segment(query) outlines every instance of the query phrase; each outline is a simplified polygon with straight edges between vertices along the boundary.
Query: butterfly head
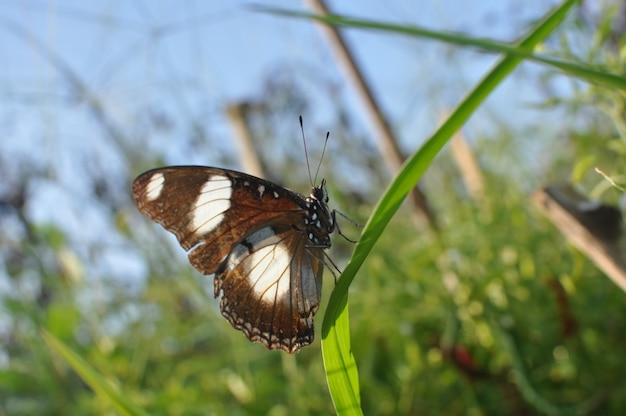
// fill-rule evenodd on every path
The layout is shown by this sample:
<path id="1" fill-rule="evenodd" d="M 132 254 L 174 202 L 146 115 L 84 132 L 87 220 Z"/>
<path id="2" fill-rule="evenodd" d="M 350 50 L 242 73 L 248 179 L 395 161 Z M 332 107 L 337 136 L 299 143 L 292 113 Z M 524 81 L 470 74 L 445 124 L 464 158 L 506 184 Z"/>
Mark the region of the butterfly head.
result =
<path id="1" fill-rule="evenodd" d="M 315 185 L 312 189 L 312 193 L 311 191 L 310 199 L 313 199 L 321 202 L 326 205 L 329 201 L 329 199 L 328 194 L 326 188 L 326 183 L 325 179 L 322 179 L 320 186 L 315 187 Z"/>
<path id="2" fill-rule="evenodd" d="M 314 246 L 327 248 L 331 246 L 330 235 L 334 231 L 335 225 L 334 216 L 328 207 L 329 198 L 327 193 L 325 180 L 322 180 L 320 186 L 313 187 L 312 191 L 310 196 L 306 198 L 306 209 L 304 222 L 306 226 L 306 232 L 309 239 Z"/>

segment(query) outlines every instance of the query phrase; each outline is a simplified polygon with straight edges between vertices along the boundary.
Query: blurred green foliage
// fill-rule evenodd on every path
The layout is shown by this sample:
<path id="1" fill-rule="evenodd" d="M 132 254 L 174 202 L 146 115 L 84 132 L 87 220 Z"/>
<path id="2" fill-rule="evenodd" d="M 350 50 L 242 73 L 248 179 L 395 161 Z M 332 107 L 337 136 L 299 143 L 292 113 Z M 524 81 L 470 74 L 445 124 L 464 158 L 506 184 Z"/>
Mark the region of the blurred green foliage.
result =
<path id="1" fill-rule="evenodd" d="M 441 229 L 437 234 L 415 228 L 406 209 L 393 220 L 351 286 L 350 309 L 353 351 L 358 363 L 364 414 L 620 414 L 626 407 L 626 319 L 626 296 L 584 256 L 574 249 L 529 201 L 523 162 L 512 149 L 517 149 L 505 127 L 499 137 L 478 137 L 474 150 L 484 168 L 484 195 L 478 200 L 469 197 L 459 172 L 447 153 L 441 154 L 425 178 L 426 192 L 439 217 Z M 150 228 L 145 239 L 136 231 L 138 218 L 129 200 L 113 213 L 119 232 L 146 257 L 150 277 L 139 294 L 130 293 L 124 283 L 101 280 L 88 309 L 78 300 L 91 284 L 72 243 L 55 227 L 28 223 L 17 203 L 10 212 L 27 231 L 19 243 L 2 241 L 3 266 L 14 291 L 2 295 L 1 313 L 6 317 L 0 340 L 3 367 L 0 371 L 0 415 L 115 414 L 112 404 L 96 395 L 43 340 L 39 328 L 44 328 L 75 351 L 132 402 L 150 414 L 187 415 L 287 415 L 330 414 L 334 412 L 326 384 L 318 341 L 293 357 L 249 342 L 220 316 L 210 278 L 196 274 L 158 228 Z M 584 112 L 587 123 L 567 129 L 567 152 L 555 157 L 555 178 L 565 171 L 600 197 L 616 202 L 620 195 L 590 169 L 598 164 L 618 182 L 625 183 L 623 167 L 626 140 L 624 92 L 582 87 L 571 103 L 556 102 L 551 105 L 568 105 L 571 113 Z M 623 35 L 608 29 L 617 10 L 609 9 L 597 27 L 593 57 L 614 73 L 623 73 Z M 373 202 L 372 195 L 353 195 L 331 187 L 332 202 L 356 218 L 367 218 Z M 336 237 L 335 255 L 342 260 L 351 247 Z M 574 26 L 566 29 L 575 37 L 591 29 Z M 327 299 L 334 282 L 327 274 L 323 298 Z M 341 182 L 339 171 L 328 176 L 330 186 Z M 377 166 L 375 155 L 362 165 Z M 380 173 L 372 169 L 373 182 L 379 181 Z M 564 146 L 561 141 L 553 146 L 555 153 Z M 508 166 L 507 172 L 487 166 Z"/>

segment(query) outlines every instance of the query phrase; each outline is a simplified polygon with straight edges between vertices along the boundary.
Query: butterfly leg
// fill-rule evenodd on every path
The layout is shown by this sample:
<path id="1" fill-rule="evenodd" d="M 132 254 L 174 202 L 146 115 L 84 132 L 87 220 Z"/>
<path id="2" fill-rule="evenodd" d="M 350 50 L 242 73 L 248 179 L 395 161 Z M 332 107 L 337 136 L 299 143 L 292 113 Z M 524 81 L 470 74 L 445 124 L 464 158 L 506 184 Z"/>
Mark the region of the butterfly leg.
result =
<path id="1" fill-rule="evenodd" d="M 336 227 L 337 231 L 337 233 L 341 236 L 347 241 L 351 243 L 356 244 L 357 241 L 353 240 L 349 238 L 344 234 L 342 232 L 337 221 L 336 220 L 336 214 L 340 215 L 349 221 L 356 226 L 363 226 L 363 225 L 355 222 L 341 212 L 337 210 L 333 210 L 331 214 L 332 216 L 333 223 L 333 227 Z"/>

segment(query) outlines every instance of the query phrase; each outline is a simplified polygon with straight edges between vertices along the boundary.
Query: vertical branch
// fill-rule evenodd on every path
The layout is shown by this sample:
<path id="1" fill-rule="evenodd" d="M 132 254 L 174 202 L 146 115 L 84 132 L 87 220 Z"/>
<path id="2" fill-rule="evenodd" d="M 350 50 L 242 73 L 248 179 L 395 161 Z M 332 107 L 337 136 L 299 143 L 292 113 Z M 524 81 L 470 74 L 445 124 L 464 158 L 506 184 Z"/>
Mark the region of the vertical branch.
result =
<path id="1" fill-rule="evenodd" d="M 457 132 L 453 137 L 450 143 L 451 147 L 450 149 L 463 178 L 469 194 L 472 199 L 477 202 L 481 200 L 484 193 L 484 181 L 482 173 L 475 156 L 466 141 L 461 132 Z"/>
<path id="2" fill-rule="evenodd" d="M 255 149 L 252 138 L 246 119 L 246 113 L 247 103 L 227 105 L 226 112 L 233 134 L 242 168 L 246 172 L 258 177 L 265 178 L 265 173 L 261 161 Z"/>
<path id="3" fill-rule="evenodd" d="M 326 38 L 337 63 L 343 72 L 346 79 L 353 87 L 361 102 L 367 115 L 367 119 L 371 121 L 379 149 L 390 172 L 394 173 L 399 171 L 405 159 L 400 150 L 394 135 L 386 119 L 383 115 L 368 85 L 356 63 L 349 49 L 338 30 L 334 27 L 323 24 L 317 23 L 322 33 Z M 433 229 L 437 229 L 436 218 L 430 208 L 422 192 L 417 185 L 409 195 L 409 200 L 413 208 L 414 218 L 420 223 L 424 217 Z M 305 0 L 306 4 L 317 14 L 330 14 L 322 0 Z"/>

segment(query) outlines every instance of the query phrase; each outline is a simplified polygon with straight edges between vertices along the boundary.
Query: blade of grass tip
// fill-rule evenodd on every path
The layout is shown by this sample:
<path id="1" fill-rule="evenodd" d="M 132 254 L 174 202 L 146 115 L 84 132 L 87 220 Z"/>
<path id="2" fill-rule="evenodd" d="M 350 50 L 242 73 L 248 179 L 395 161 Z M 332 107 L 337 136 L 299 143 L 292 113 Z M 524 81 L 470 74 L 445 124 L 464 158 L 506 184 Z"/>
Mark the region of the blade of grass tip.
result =
<path id="1" fill-rule="evenodd" d="M 107 399 L 119 414 L 131 416 L 148 416 L 142 410 L 124 396 L 100 374 L 75 352 L 48 331 L 42 328 L 41 333 L 44 340 L 49 347 L 65 359 L 65 360 L 91 389 L 101 397 Z"/>
<path id="2" fill-rule="evenodd" d="M 404 165 L 379 201 L 366 225 L 350 260 L 331 295 L 322 325 L 322 350 L 328 385 L 337 414 L 361 414 L 357 367 L 350 348 L 348 311 L 347 304 L 349 286 L 358 270 L 406 196 L 444 145 L 486 98 L 524 58 L 513 55 L 504 57 L 496 66 L 464 100 L 436 132 Z M 558 26 L 569 10 L 579 0 L 567 0 L 543 19 L 518 46 L 530 49 L 543 40 Z"/>

